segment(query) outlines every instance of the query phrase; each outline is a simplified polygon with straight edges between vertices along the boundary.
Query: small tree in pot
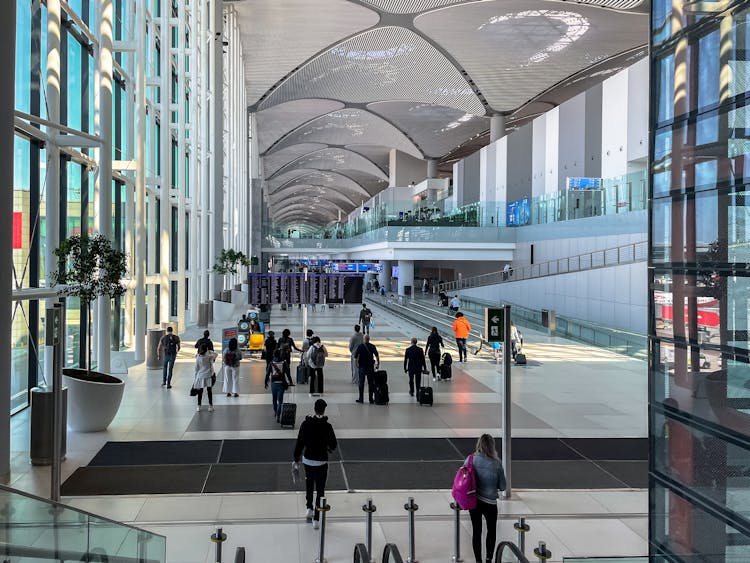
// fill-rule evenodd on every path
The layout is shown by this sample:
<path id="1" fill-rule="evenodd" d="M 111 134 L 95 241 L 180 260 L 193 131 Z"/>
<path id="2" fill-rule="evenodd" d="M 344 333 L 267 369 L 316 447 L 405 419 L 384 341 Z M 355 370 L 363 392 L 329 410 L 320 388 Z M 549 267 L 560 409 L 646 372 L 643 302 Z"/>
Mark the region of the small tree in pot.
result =
<path id="1" fill-rule="evenodd" d="M 100 374 L 92 374 L 91 369 L 92 342 L 91 333 L 91 305 L 97 298 L 106 296 L 112 299 L 124 294 L 126 289 L 120 281 L 127 273 L 127 257 L 125 253 L 113 247 L 111 241 L 101 234 L 91 236 L 74 235 L 61 242 L 55 253 L 58 259 L 58 271 L 52 274 L 53 285 L 61 284 L 66 286 L 65 294 L 80 298 L 82 306 L 86 309 L 89 329 L 85 337 L 85 344 L 87 351 L 86 377 L 96 380 Z"/>
<path id="2" fill-rule="evenodd" d="M 251 261 L 243 252 L 230 249 L 223 249 L 216 260 L 213 271 L 223 276 L 223 286 L 225 290 L 226 288 L 227 277 L 229 274 L 233 275 L 237 273 L 240 266 L 247 267 L 251 265 Z"/>

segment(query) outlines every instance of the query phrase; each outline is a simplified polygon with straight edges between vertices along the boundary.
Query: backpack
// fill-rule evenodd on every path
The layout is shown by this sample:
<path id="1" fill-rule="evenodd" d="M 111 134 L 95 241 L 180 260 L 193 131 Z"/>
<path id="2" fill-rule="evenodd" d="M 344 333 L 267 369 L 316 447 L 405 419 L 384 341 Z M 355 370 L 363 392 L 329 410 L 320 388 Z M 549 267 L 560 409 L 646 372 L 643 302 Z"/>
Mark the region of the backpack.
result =
<path id="1" fill-rule="evenodd" d="M 466 465 L 462 465 L 458 470 L 454 479 L 452 490 L 452 496 L 460 508 L 464 510 L 470 510 L 476 508 L 477 504 L 476 491 L 476 472 L 473 466 L 473 455 L 470 455 Z"/>
<path id="2" fill-rule="evenodd" d="M 310 355 L 310 361 L 311 367 L 319 368 L 324 366 L 325 362 L 325 352 L 323 347 L 318 348 L 312 345 Z"/>
<path id="3" fill-rule="evenodd" d="M 365 311 L 364 317 L 365 323 L 369 323 L 368 324 L 371 322 L 372 314 L 371 310 L 367 309 Z"/>
<path id="4" fill-rule="evenodd" d="M 291 356 L 291 345 L 288 338 L 286 338 L 279 341 L 277 345 L 280 351 L 280 355 L 283 360 L 289 360 Z"/>
<path id="5" fill-rule="evenodd" d="M 177 344 L 174 335 L 168 335 L 166 341 L 166 354 L 170 356 L 176 356 L 177 352 Z"/>
<path id="6" fill-rule="evenodd" d="M 442 354 L 442 364 L 448 366 L 452 365 L 452 357 L 450 353 L 446 352 Z"/>
<path id="7" fill-rule="evenodd" d="M 233 366 L 237 363 L 237 356 L 235 352 L 231 350 L 227 350 L 224 357 L 224 362 L 226 365 Z"/>

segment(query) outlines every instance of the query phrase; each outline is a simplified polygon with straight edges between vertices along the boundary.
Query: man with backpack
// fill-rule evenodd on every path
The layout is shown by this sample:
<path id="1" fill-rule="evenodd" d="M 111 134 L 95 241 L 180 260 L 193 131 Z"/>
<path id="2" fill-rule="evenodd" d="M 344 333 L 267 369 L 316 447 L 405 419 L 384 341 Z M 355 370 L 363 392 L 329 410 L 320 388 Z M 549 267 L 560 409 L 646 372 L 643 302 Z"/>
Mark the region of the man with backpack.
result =
<path id="1" fill-rule="evenodd" d="M 363 334 L 370 334 L 370 326 L 372 318 L 372 312 L 363 302 L 362 307 L 359 316 L 359 324 L 362 328 Z"/>
<path id="2" fill-rule="evenodd" d="M 157 359 L 163 360 L 163 378 L 162 387 L 166 386 L 167 389 L 172 389 L 171 383 L 174 365 L 178 351 L 180 350 L 180 339 L 177 335 L 173 334 L 173 328 L 169 326 L 165 335 L 160 340 L 157 350 Z"/>
<path id="3" fill-rule="evenodd" d="M 374 404 L 374 382 L 373 377 L 379 363 L 379 354 L 375 345 L 370 343 L 370 334 L 364 336 L 363 343 L 359 345 L 354 354 L 355 360 L 358 366 L 359 386 L 359 397 L 356 402 L 362 404 L 363 402 L 364 387 L 365 381 L 367 379 L 369 400 L 370 404 Z"/>

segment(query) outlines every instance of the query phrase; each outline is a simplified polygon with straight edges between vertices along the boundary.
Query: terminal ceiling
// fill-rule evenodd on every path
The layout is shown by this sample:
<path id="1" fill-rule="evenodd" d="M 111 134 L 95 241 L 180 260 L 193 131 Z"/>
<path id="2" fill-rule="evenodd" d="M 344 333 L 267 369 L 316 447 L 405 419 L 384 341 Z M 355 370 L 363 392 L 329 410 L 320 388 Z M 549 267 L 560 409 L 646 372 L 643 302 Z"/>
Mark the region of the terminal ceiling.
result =
<path id="1" fill-rule="evenodd" d="M 272 219 L 281 224 L 325 225 L 346 214 L 387 186 L 389 153 L 392 147 L 418 158 L 436 158 L 447 171 L 453 162 L 487 144 L 490 116 L 505 113 L 509 129 L 515 128 L 647 55 L 649 0 L 276 0 L 224 0 L 238 12 L 244 57 L 249 108 L 256 113 L 257 141 L 262 158 L 265 192 Z"/>

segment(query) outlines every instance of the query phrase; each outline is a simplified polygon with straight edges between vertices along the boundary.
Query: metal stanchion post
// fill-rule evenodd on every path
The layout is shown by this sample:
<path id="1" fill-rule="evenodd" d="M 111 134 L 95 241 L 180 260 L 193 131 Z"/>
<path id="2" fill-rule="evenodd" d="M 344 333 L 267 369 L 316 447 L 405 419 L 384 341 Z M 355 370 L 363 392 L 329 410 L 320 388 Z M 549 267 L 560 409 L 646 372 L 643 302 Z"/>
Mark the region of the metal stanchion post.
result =
<path id="1" fill-rule="evenodd" d="M 514 524 L 514 528 L 518 533 L 518 546 L 521 553 L 525 555 L 525 534 L 530 531 L 530 526 L 525 522 L 525 518 L 520 517 L 517 523 Z"/>
<path id="2" fill-rule="evenodd" d="M 406 563 L 417 563 L 418 561 L 415 555 L 415 513 L 419 508 L 415 502 L 413 497 L 409 497 L 408 502 L 404 505 L 404 509 L 408 511 L 409 515 L 409 552 L 410 554 L 407 558 Z"/>
<path id="3" fill-rule="evenodd" d="M 320 539 L 319 556 L 316 558 L 315 563 L 326 563 L 326 560 L 324 556 L 325 539 L 326 517 L 327 512 L 330 511 L 330 506 L 326 502 L 326 498 L 321 496 L 320 505 L 315 509 L 321 513 L 320 519 L 321 523 L 320 532 Z"/>
<path id="4" fill-rule="evenodd" d="M 370 562 L 374 563 L 374 559 L 372 556 L 372 515 L 377 509 L 373 503 L 372 498 L 368 498 L 367 503 L 362 506 L 362 510 L 366 512 L 366 543 L 367 551 L 370 557 Z"/>
<path id="5" fill-rule="evenodd" d="M 463 561 L 460 555 L 460 512 L 461 510 L 457 503 L 453 502 L 449 504 L 452 510 L 453 508 L 455 515 L 455 553 L 451 560 L 454 562 L 459 563 Z"/>
<path id="6" fill-rule="evenodd" d="M 217 527 L 216 532 L 211 535 L 211 541 L 216 543 L 216 563 L 222 563 L 222 543 L 227 540 L 227 535 L 223 531 L 222 527 Z"/>
<path id="7" fill-rule="evenodd" d="M 540 541 L 537 548 L 534 549 L 533 553 L 541 563 L 551 558 L 551 552 L 546 549 L 546 542 Z"/>

